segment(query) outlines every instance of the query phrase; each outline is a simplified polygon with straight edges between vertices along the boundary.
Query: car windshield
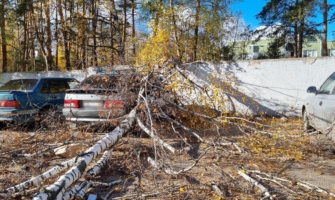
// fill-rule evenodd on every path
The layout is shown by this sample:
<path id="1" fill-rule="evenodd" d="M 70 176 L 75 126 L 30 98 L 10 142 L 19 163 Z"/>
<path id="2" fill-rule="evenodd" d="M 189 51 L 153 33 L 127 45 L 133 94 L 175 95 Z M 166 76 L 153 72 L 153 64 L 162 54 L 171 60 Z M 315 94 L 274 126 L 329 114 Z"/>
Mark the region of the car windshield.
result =
<path id="1" fill-rule="evenodd" d="M 4 84 L 5 85 L 0 86 L 0 90 L 32 90 L 34 88 L 38 81 L 38 79 L 14 79 L 16 80 L 11 80 Z"/>
<path id="2" fill-rule="evenodd" d="M 77 89 L 80 88 L 93 88 L 110 89 L 114 89 L 116 86 L 117 77 L 113 76 L 94 75 L 88 77 L 75 87 L 73 87 Z"/>

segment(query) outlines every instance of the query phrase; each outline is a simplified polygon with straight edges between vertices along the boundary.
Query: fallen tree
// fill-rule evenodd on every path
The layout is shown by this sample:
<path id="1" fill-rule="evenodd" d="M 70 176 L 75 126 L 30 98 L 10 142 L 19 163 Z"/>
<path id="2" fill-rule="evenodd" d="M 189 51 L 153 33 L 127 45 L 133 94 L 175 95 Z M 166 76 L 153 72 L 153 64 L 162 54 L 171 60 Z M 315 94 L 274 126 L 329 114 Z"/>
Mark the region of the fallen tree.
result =
<path id="1" fill-rule="evenodd" d="M 39 175 L 32 176 L 27 169 L 20 166 L 20 172 L 15 168 L 6 173 L 7 177 L 0 177 L 0 184 L 2 179 L 10 186 L 0 190 L 0 196 L 4 198 L 26 195 L 35 199 L 59 199 L 84 198 L 91 194 L 100 194 L 100 198 L 107 199 L 111 196 L 116 199 L 121 198 L 143 198 L 150 197 L 196 199 L 220 198 L 275 199 L 279 197 L 283 199 L 289 195 L 295 195 L 299 198 L 314 197 L 322 198 L 333 197 L 333 193 L 324 188 L 288 177 L 282 173 L 286 168 L 286 162 L 281 161 L 284 157 L 291 161 L 299 162 L 308 151 L 313 151 L 313 146 L 309 147 L 308 135 L 297 132 L 290 134 L 287 130 L 281 131 L 272 125 L 276 118 L 264 119 L 248 118 L 227 114 L 208 105 L 219 105 L 213 91 L 203 90 L 208 106 L 193 103 L 187 104 L 180 101 L 180 94 L 174 90 L 176 85 L 183 84 L 177 80 L 187 82 L 189 88 L 196 87 L 200 93 L 202 87 L 195 82 L 187 81 L 187 73 L 181 74 L 181 66 L 174 67 L 167 64 L 164 68 L 164 73 L 157 73 L 155 70 L 145 73 L 150 78 L 144 78 L 140 85 L 145 89 L 140 91 L 136 103 L 124 121 L 117 125 L 115 129 L 103 136 L 87 133 L 83 131 L 64 133 L 21 135 L 4 139 L 4 143 L 12 144 L 15 149 L 20 141 L 24 141 L 25 146 L 16 150 L 10 149 L 6 150 L 1 149 L 1 153 L 7 161 L 6 166 L 10 163 L 17 168 L 24 159 L 28 162 L 35 162 L 33 167 L 41 171 L 47 169 Z M 69 143 L 85 143 L 90 147 L 73 158 L 61 162 L 53 168 L 49 163 L 55 155 L 47 154 L 49 150 Z M 17 184 L 11 184 L 11 181 L 20 181 L 25 178 L 24 173 L 28 173 L 30 177 Z M 69 170 L 57 178 L 52 177 L 69 168 Z M 182 79 L 173 79 L 178 75 L 185 77 Z M 32 192 L 39 192 L 32 196 Z M 159 78 L 163 74 L 165 78 Z M 33 147 L 39 148 L 33 151 Z"/>

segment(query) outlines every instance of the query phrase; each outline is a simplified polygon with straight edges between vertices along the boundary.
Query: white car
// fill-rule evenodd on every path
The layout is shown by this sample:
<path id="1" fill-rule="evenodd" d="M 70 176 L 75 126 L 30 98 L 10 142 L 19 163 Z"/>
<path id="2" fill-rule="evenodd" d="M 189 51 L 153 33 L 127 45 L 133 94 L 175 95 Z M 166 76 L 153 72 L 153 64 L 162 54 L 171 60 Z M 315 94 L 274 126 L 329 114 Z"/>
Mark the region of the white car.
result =
<path id="1" fill-rule="evenodd" d="M 308 93 L 312 93 L 306 100 L 302 108 L 302 112 L 304 124 L 304 130 L 307 131 L 314 129 L 330 136 L 335 141 L 335 127 L 333 128 L 335 120 L 335 72 L 327 78 L 325 82 L 321 86 L 319 90 L 314 86 L 309 87 L 307 90 Z"/>
<path id="2" fill-rule="evenodd" d="M 66 121 L 73 125 L 73 122 L 76 126 L 86 124 L 97 124 L 100 126 L 109 126 L 112 121 L 121 117 L 121 118 L 131 110 L 136 104 L 136 100 L 138 91 L 138 87 L 136 87 L 136 76 L 135 72 L 130 70 L 126 71 L 118 70 L 120 71 L 112 71 L 104 72 L 90 76 L 85 79 L 74 88 L 66 90 L 64 101 L 63 115 L 66 117 Z"/>

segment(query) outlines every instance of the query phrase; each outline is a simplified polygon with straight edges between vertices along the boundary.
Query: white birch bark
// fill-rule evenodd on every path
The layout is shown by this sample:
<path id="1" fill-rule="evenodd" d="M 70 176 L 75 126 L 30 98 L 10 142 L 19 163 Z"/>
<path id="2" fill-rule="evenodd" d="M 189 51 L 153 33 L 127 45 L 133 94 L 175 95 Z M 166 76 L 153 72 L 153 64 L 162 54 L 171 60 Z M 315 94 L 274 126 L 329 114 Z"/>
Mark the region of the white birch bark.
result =
<path id="1" fill-rule="evenodd" d="M 101 169 L 107 162 L 111 155 L 111 152 L 114 150 L 112 149 L 105 151 L 103 155 L 100 159 L 93 167 L 94 168 L 89 169 L 86 174 L 86 176 L 95 176 L 99 173 Z"/>
<path id="2" fill-rule="evenodd" d="M 152 139 L 156 141 L 162 146 L 168 149 L 170 152 L 175 153 L 175 148 L 173 148 L 173 147 L 162 140 L 156 135 L 155 135 L 153 131 L 148 129 L 137 116 L 136 119 L 138 125 L 139 125 L 141 129 L 149 135 Z"/>
<path id="3" fill-rule="evenodd" d="M 89 181 L 84 181 L 87 183 L 76 193 L 75 198 L 76 200 L 79 199 L 84 199 L 84 197 L 88 189 L 90 188 L 91 184 Z"/>
<path id="4" fill-rule="evenodd" d="M 296 184 L 306 188 L 310 190 L 312 190 L 329 195 L 330 196 L 335 197 L 335 194 L 324 189 L 318 187 L 309 183 L 304 182 L 300 181 L 299 180 Z M 276 177 L 266 173 L 256 170 L 248 170 L 249 172 L 261 174 L 271 178 L 270 180 L 277 180 L 290 183 L 291 185 L 292 183 L 292 181 L 287 179 Z M 295 193 L 294 190 L 293 193 Z"/>
<path id="5" fill-rule="evenodd" d="M 122 121 L 121 125 L 115 128 L 112 132 L 108 133 L 105 137 L 90 148 L 81 155 L 78 158 L 75 165 L 65 174 L 60 177 L 54 184 L 47 187 L 44 193 L 37 194 L 33 199 L 35 200 L 58 199 L 62 199 L 63 196 L 66 190 L 70 185 L 81 177 L 86 168 L 93 159 L 100 153 L 104 150 L 116 144 L 119 139 L 130 129 L 135 120 L 134 120 L 136 113 L 137 106 L 129 113 L 128 118 Z"/>
<path id="6" fill-rule="evenodd" d="M 150 157 L 148 157 L 147 160 L 150 164 L 152 166 L 156 169 L 160 168 L 159 167 L 159 165 Z"/>
<path id="7" fill-rule="evenodd" d="M 79 193 L 81 194 L 82 192 L 80 191 L 84 190 L 86 194 L 87 189 L 90 187 L 91 183 L 89 181 L 85 181 L 83 182 L 82 182 L 77 186 L 66 192 L 63 197 L 63 200 L 67 200 L 72 199 L 78 195 Z"/>
<path id="8" fill-rule="evenodd" d="M 249 176 L 241 170 L 238 170 L 238 174 L 243 177 L 243 178 L 256 186 L 264 193 L 264 197 L 261 199 L 265 199 L 267 198 L 272 199 L 272 197 L 267 188 L 266 188 L 261 184 L 257 181 L 251 177 Z"/>
<path id="9" fill-rule="evenodd" d="M 20 192 L 33 186 L 35 186 L 39 184 L 40 182 L 57 174 L 63 170 L 68 168 L 72 166 L 75 162 L 75 158 L 73 158 L 60 164 L 54 167 L 40 175 L 29 180 L 19 184 L 12 187 L 8 188 L 4 191 L 9 198 L 13 193 L 15 193 Z"/>
<path id="10" fill-rule="evenodd" d="M 310 190 L 314 190 L 320 193 L 323 193 L 328 195 L 332 197 L 335 197 L 335 194 L 331 192 L 325 190 L 321 188 L 311 184 L 300 181 L 298 182 L 297 183 L 297 184 L 306 188 Z"/>
<path id="11" fill-rule="evenodd" d="M 217 183 L 213 182 L 212 181 L 211 186 L 215 192 L 218 196 L 223 197 L 223 193 L 216 184 Z"/>

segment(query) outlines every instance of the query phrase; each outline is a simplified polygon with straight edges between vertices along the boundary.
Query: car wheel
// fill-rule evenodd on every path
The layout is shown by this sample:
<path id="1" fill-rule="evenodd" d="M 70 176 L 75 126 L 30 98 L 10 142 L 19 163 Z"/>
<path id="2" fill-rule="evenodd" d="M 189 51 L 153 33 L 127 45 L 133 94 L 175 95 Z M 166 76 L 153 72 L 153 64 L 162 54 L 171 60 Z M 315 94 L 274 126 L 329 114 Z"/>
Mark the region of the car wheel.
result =
<path id="1" fill-rule="evenodd" d="M 303 113 L 303 128 L 305 132 L 308 132 L 312 127 L 311 128 L 307 113 L 305 110 Z"/>

